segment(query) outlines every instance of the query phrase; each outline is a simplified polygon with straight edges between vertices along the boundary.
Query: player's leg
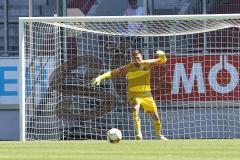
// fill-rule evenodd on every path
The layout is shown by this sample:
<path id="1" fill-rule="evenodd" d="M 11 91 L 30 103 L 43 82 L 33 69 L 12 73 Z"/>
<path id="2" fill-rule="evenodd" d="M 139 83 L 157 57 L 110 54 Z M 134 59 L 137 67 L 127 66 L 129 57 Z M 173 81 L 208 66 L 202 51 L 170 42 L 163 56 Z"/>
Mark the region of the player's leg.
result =
<path id="1" fill-rule="evenodd" d="M 136 132 L 136 138 L 137 140 L 141 140 L 142 138 L 141 128 L 141 124 L 139 114 L 139 110 L 140 106 L 136 103 L 132 103 L 131 106 L 133 118 L 135 130 Z"/>
<path id="2" fill-rule="evenodd" d="M 130 106 L 131 107 L 133 120 L 136 134 L 136 138 L 137 140 L 141 140 L 142 139 L 141 124 L 139 115 L 139 111 L 141 102 L 141 99 L 138 98 L 136 94 L 130 93 L 128 93 L 128 102 Z"/>
<path id="3" fill-rule="evenodd" d="M 155 129 L 156 135 L 159 136 L 161 135 L 161 126 L 160 119 L 156 111 L 148 111 L 148 112 L 150 115 L 152 119 L 153 124 Z"/>
<path id="4" fill-rule="evenodd" d="M 150 97 L 146 97 L 142 99 L 142 103 L 141 104 L 143 107 L 145 111 L 145 112 L 149 113 L 152 119 L 153 124 L 155 129 L 156 135 L 158 138 L 166 140 L 168 139 L 166 138 L 162 135 L 161 134 L 161 124 L 157 109 L 157 107 L 155 101 L 154 101 L 152 96 L 148 96 Z"/>
<path id="5" fill-rule="evenodd" d="M 154 127 L 156 132 L 156 136 L 160 139 L 167 140 L 167 138 L 161 134 L 161 124 L 159 116 L 157 111 L 151 111 L 147 113 L 150 113 L 150 115 L 152 119 Z"/>

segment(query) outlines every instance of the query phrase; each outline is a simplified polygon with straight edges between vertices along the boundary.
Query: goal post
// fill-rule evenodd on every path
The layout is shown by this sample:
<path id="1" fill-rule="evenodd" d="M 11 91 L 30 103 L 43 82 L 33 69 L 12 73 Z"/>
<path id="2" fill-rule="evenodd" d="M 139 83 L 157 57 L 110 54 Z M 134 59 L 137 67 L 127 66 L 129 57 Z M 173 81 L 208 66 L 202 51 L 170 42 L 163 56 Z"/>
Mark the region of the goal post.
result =
<path id="1" fill-rule="evenodd" d="M 23 21 L 19 21 L 19 65 L 19 85 L 20 83 L 19 88 L 20 92 L 19 93 L 19 113 L 20 117 L 19 122 L 20 122 L 19 127 L 20 125 L 20 131 L 19 138 L 21 141 L 25 141 L 26 140 L 25 137 L 25 63 L 24 65 L 25 61 L 24 56 L 25 50 L 25 46 L 24 29 L 24 23 Z"/>
<path id="2" fill-rule="evenodd" d="M 134 127 L 130 107 L 127 102 L 126 88 L 127 82 L 125 77 L 115 78 L 103 81 L 100 86 L 95 88 L 90 85 L 90 80 L 100 74 L 131 62 L 131 52 L 135 49 L 142 49 L 145 58 L 154 58 L 154 50 L 161 49 L 167 53 L 168 61 L 165 65 L 157 66 L 152 69 L 151 85 L 153 95 L 158 107 L 158 111 L 161 118 L 162 133 L 171 139 L 212 138 L 240 138 L 240 110 L 239 106 L 240 94 L 239 76 L 240 66 L 240 14 L 231 14 L 227 15 L 219 14 L 217 15 L 189 15 L 145 16 L 69 17 L 23 17 L 19 19 L 20 82 L 20 140 L 29 140 L 54 139 L 60 140 L 81 139 L 106 139 L 107 130 L 111 128 L 117 128 L 122 131 L 123 139 L 134 139 Z M 140 113 L 142 131 L 144 139 L 155 139 L 155 133 L 149 116 L 141 108 Z"/>

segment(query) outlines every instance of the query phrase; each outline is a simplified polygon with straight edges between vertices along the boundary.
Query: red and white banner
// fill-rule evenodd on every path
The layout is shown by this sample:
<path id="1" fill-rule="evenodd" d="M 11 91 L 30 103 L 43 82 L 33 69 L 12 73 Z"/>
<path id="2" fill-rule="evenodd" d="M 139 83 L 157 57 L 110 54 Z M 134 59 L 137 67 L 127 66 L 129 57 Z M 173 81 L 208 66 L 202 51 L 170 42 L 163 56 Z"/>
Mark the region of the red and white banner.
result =
<path id="1" fill-rule="evenodd" d="M 155 67 L 153 70 L 152 82 L 155 82 L 153 87 L 155 100 L 160 101 L 212 101 L 235 100 L 240 100 L 240 87 L 239 82 L 240 60 L 240 56 L 234 55 L 226 56 L 220 55 L 191 56 L 186 56 L 176 57 L 171 56 L 165 66 Z"/>

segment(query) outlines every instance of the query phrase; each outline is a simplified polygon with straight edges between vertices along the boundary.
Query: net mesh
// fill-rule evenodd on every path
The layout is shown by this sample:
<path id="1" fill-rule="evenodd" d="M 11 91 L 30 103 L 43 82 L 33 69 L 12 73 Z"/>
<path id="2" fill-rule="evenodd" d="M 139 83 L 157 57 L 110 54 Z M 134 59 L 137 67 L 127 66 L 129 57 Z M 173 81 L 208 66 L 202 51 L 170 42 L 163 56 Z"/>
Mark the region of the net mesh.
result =
<path id="1" fill-rule="evenodd" d="M 188 19 L 143 21 L 139 20 L 94 22 L 94 17 L 91 22 L 67 22 L 63 21 L 55 22 L 25 22 L 24 27 L 24 56 L 26 68 L 25 79 L 25 99 L 26 139 L 30 140 L 37 139 L 106 139 L 107 130 L 111 128 L 118 128 L 122 131 L 123 139 L 135 139 L 135 134 L 130 107 L 127 102 L 126 86 L 127 82 L 125 77 L 115 78 L 104 81 L 98 88 L 93 88 L 90 84 L 90 80 L 103 73 L 131 62 L 131 52 L 135 49 L 142 49 L 145 59 L 154 58 L 154 51 L 158 49 L 164 50 L 168 56 L 168 62 L 164 65 L 154 67 L 152 71 L 151 84 L 153 95 L 158 107 L 158 111 L 161 118 L 162 132 L 166 137 L 174 139 L 201 138 L 240 138 L 239 81 L 240 59 L 239 55 L 240 45 L 239 19 L 213 19 Z M 141 108 L 140 113 L 142 131 L 144 139 L 155 139 L 155 132 L 150 118 Z"/>

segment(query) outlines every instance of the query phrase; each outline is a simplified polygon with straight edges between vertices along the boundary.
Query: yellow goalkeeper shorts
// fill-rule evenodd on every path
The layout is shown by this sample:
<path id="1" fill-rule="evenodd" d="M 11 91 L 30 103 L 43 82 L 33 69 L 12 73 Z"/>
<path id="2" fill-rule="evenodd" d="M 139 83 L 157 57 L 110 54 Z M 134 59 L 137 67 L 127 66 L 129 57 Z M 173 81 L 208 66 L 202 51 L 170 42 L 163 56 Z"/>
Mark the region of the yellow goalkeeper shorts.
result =
<path id="1" fill-rule="evenodd" d="M 155 102 L 153 98 L 151 93 L 138 94 L 128 93 L 128 99 L 129 105 L 136 104 L 137 104 L 142 107 L 143 107 L 145 112 L 157 112 L 157 107 Z"/>

